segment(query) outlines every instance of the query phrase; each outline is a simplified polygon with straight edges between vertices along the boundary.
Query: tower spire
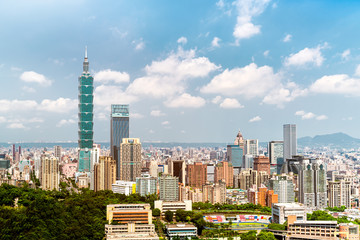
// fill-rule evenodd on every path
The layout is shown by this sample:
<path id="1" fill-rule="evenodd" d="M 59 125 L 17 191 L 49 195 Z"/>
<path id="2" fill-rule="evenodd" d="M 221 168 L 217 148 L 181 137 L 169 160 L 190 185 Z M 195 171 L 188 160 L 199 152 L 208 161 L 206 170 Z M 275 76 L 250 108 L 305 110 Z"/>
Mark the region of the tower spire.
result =
<path id="1" fill-rule="evenodd" d="M 85 46 L 85 59 L 87 59 L 87 46 Z"/>
<path id="2" fill-rule="evenodd" d="M 88 73 L 89 71 L 89 64 L 87 56 L 87 46 L 85 46 L 85 55 L 83 65 L 83 71 L 84 73 Z"/>

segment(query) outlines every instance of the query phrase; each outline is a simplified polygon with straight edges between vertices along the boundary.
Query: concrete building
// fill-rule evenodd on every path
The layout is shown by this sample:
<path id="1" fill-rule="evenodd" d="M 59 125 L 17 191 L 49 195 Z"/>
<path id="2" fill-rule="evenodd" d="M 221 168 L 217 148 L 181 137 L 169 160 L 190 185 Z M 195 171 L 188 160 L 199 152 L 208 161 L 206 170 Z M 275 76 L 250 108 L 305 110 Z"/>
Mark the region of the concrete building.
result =
<path id="1" fill-rule="evenodd" d="M 247 154 L 254 156 L 258 156 L 259 155 L 258 146 L 258 139 L 246 139 L 244 142 L 244 149 L 245 147 L 244 155 L 248 155 Z"/>
<path id="2" fill-rule="evenodd" d="M 288 217 L 291 216 L 295 216 L 296 221 L 300 222 L 301 221 L 306 221 L 306 217 L 305 206 L 297 203 L 277 203 L 272 205 L 272 222 L 282 224 L 286 221 L 288 221 Z"/>
<path id="3" fill-rule="evenodd" d="M 244 154 L 244 139 L 240 131 L 239 129 L 239 131 L 234 142 L 234 145 L 238 145 L 243 151 Z"/>
<path id="4" fill-rule="evenodd" d="M 350 240 L 359 240 L 359 225 L 351 223 L 340 223 L 339 226 L 339 239 Z"/>
<path id="5" fill-rule="evenodd" d="M 110 204 L 112 205 L 107 205 L 107 215 L 106 219 L 109 223 L 109 224 L 113 221 L 115 221 L 120 224 L 135 223 L 148 224 L 152 224 L 152 211 L 150 205 L 151 204 Z"/>
<path id="6" fill-rule="evenodd" d="M 297 155 L 297 146 L 296 129 L 296 125 L 294 124 L 284 124 L 283 127 L 283 158 L 284 160 L 292 158 L 292 156 Z"/>
<path id="7" fill-rule="evenodd" d="M 200 162 L 194 162 L 196 163 L 187 165 L 187 185 L 198 188 L 200 188 L 206 183 L 207 179 L 207 165 Z"/>
<path id="8" fill-rule="evenodd" d="M 288 176 L 284 175 L 282 176 L 273 176 L 269 181 L 269 189 L 275 190 L 274 191 L 274 193 L 278 195 L 278 202 L 281 203 L 290 203 L 295 202 L 295 196 L 293 180 Z"/>
<path id="9" fill-rule="evenodd" d="M 54 156 L 60 161 L 61 160 L 62 150 L 61 146 L 57 146 L 59 145 L 55 146 L 54 147 Z"/>
<path id="10" fill-rule="evenodd" d="M 283 141 L 270 141 L 269 144 L 268 148 L 270 164 L 270 173 L 271 175 L 274 173 L 279 174 L 281 173 L 281 169 L 284 162 L 284 145 Z"/>
<path id="11" fill-rule="evenodd" d="M 292 223 L 289 222 L 288 226 L 287 235 L 287 239 L 291 240 L 308 239 L 334 240 L 338 240 L 337 233 L 338 235 L 337 225 L 337 221 L 295 221 Z"/>
<path id="12" fill-rule="evenodd" d="M 168 237 L 169 240 L 172 240 L 176 238 L 174 237 L 178 237 L 181 239 L 191 239 L 197 237 L 197 229 L 194 225 L 185 223 L 180 223 L 176 224 L 167 224 L 166 227 L 166 233 Z"/>
<path id="13" fill-rule="evenodd" d="M 263 184 L 261 187 L 255 188 L 256 187 L 247 189 L 247 194 L 249 203 L 256 204 L 254 205 L 259 204 L 262 206 L 266 206 L 271 207 L 273 203 L 278 203 L 278 195 L 273 193 L 275 192 L 272 190 L 268 190 Z"/>
<path id="14" fill-rule="evenodd" d="M 249 169 L 249 168 L 253 169 L 254 156 L 249 154 L 246 154 L 243 159 L 243 168 L 245 169 Z"/>
<path id="15" fill-rule="evenodd" d="M 269 177 L 268 173 L 264 171 L 258 171 L 250 169 L 245 169 L 241 171 L 238 176 L 239 186 L 240 189 L 246 190 L 256 185 L 256 188 L 260 186 L 262 184 L 260 183 L 265 183 L 268 181 Z"/>
<path id="16" fill-rule="evenodd" d="M 337 181 L 329 181 L 328 184 L 328 189 L 329 207 L 337 207 L 346 206 L 346 208 L 351 208 L 351 190 L 352 182 L 344 180 L 341 180 Z"/>
<path id="17" fill-rule="evenodd" d="M 184 160 L 175 160 L 169 159 L 168 162 L 168 171 L 172 176 L 177 177 L 178 177 L 179 182 L 184 185 L 185 185 L 186 181 L 186 165 Z"/>
<path id="18" fill-rule="evenodd" d="M 242 167 L 242 161 L 244 153 L 244 148 L 239 146 L 240 145 L 227 145 L 227 162 L 231 163 L 233 167 Z"/>
<path id="19" fill-rule="evenodd" d="M 140 139 L 136 138 L 123 138 L 120 147 L 120 164 L 121 166 L 120 179 L 126 181 L 136 181 L 136 178 L 141 176 L 141 146 Z"/>
<path id="20" fill-rule="evenodd" d="M 181 209 L 185 211 L 192 211 L 192 202 L 191 200 L 177 201 L 170 201 L 156 200 L 154 203 L 154 208 L 159 208 L 163 215 L 167 210 L 171 211 L 175 213 L 177 211 L 175 210 Z"/>
<path id="21" fill-rule="evenodd" d="M 256 156 L 255 158 L 254 156 L 253 168 L 254 170 L 259 171 L 263 171 L 267 172 L 268 175 L 270 175 L 270 162 L 268 157 L 262 156 Z"/>
<path id="22" fill-rule="evenodd" d="M 47 190 L 59 189 L 60 178 L 59 169 L 59 161 L 56 157 L 45 154 L 44 153 L 41 157 L 40 184 L 41 182 L 42 189 Z"/>
<path id="23" fill-rule="evenodd" d="M 217 165 L 215 169 L 215 182 L 223 181 L 225 182 L 227 187 L 232 187 L 233 185 L 233 168 L 231 164 L 231 163 L 222 161 L 224 162 L 222 162 L 217 164 Z"/>
<path id="24" fill-rule="evenodd" d="M 226 202 L 226 183 L 222 181 L 220 181 L 213 184 L 207 184 L 202 186 L 202 196 L 203 202 L 209 202 L 213 204 L 218 203 L 220 203 L 221 204 Z"/>
<path id="25" fill-rule="evenodd" d="M 156 233 L 155 230 L 155 226 L 152 224 L 144 224 L 126 223 L 128 224 L 116 225 L 110 225 L 106 224 L 105 227 L 106 240 L 159 240 L 159 238 Z"/>
<path id="26" fill-rule="evenodd" d="M 128 195 L 136 193 L 136 182 L 127 181 L 123 181 L 119 180 L 112 184 L 112 191 L 115 193 L 123 194 Z"/>
<path id="27" fill-rule="evenodd" d="M 149 173 L 152 177 L 157 178 L 158 176 L 158 165 L 156 161 L 154 160 L 152 160 L 151 162 L 150 160 Z"/>
<path id="28" fill-rule="evenodd" d="M 157 178 L 152 177 L 149 175 L 144 175 L 144 176 L 136 178 L 136 193 L 137 193 L 142 196 L 144 196 L 152 194 L 156 194 L 157 188 Z"/>
<path id="29" fill-rule="evenodd" d="M 178 177 L 174 177 L 169 175 L 164 175 L 159 178 L 159 184 L 160 200 L 169 201 L 178 201 L 179 199 L 179 181 Z"/>
<path id="30" fill-rule="evenodd" d="M 215 165 L 213 164 L 208 164 L 207 167 L 207 182 L 213 183 L 215 180 Z"/>
<path id="31" fill-rule="evenodd" d="M 179 192 L 180 197 L 180 201 L 189 200 L 190 200 L 193 202 L 203 202 L 203 194 L 200 188 L 193 188 L 189 186 L 180 186 L 180 194 Z"/>
<path id="32" fill-rule="evenodd" d="M 110 156 L 100 156 L 99 159 L 99 163 L 94 164 L 94 191 L 107 190 L 112 190 L 112 186 L 116 181 L 116 161 Z"/>

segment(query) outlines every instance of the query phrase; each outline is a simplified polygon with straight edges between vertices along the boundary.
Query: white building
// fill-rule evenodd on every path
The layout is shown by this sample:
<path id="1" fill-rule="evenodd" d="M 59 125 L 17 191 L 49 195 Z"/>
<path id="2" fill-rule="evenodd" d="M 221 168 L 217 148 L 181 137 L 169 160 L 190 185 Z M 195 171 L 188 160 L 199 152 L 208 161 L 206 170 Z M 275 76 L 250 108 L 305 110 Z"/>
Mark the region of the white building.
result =
<path id="1" fill-rule="evenodd" d="M 190 224 L 170 224 L 166 225 L 166 233 L 168 237 L 169 240 L 171 240 L 175 237 L 180 237 L 180 239 L 190 239 L 197 236 L 197 229 L 194 225 Z"/>
<path id="2" fill-rule="evenodd" d="M 115 193 L 123 194 L 128 195 L 135 193 L 136 193 L 136 182 L 127 181 L 123 181 L 119 180 L 120 181 L 116 181 L 113 185 L 112 183 L 112 191 Z"/>
<path id="3" fill-rule="evenodd" d="M 176 212 L 176 210 L 181 209 L 187 211 L 192 211 L 192 202 L 191 200 L 177 201 L 171 202 L 167 202 L 160 200 L 158 200 L 154 202 L 154 207 L 160 209 L 160 210 L 162 213 L 163 214 L 167 211 L 169 210 L 173 212 Z"/>
<path id="4" fill-rule="evenodd" d="M 288 216 L 296 216 L 296 221 L 299 222 L 306 221 L 306 217 L 305 206 L 297 203 L 276 203 L 272 205 L 272 221 L 275 223 L 283 224 L 284 222 L 288 220 Z"/>

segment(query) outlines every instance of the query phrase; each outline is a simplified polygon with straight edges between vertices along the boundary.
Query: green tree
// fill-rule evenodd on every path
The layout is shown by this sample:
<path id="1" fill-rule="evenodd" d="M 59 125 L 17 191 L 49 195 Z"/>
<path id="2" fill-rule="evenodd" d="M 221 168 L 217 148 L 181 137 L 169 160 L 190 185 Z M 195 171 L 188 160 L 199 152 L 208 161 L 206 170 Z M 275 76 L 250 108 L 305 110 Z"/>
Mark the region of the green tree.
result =
<path id="1" fill-rule="evenodd" d="M 251 230 L 245 233 L 240 234 L 241 240 L 256 240 L 256 232 L 255 230 Z"/>
<path id="2" fill-rule="evenodd" d="M 264 231 L 263 229 L 257 236 L 256 239 L 259 240 L 276 240 L 276 239 L 273 233 Z"/>
<path id="3" fill-rule="evenodd" d="M 168 222 L 172 222 L 173 220 L 173 212 L 169 210 L 168 209 L 165 213 L 165 220 Z"/>
<path id="4" fill-rule="evenodd" d="M 156 217 L 160 216 L 161 212 L 160 209 L 156 208 L 152 210 L 152 215 Z"/>
<path id="5" fill-rule="evenodd" d="M 176 221 L 179 222 L 184 222 L 186 221 L 187 213 L 187 212 L 182 209 L 178 209 L 178 211 L 177 209 L 175 213 Z"/>

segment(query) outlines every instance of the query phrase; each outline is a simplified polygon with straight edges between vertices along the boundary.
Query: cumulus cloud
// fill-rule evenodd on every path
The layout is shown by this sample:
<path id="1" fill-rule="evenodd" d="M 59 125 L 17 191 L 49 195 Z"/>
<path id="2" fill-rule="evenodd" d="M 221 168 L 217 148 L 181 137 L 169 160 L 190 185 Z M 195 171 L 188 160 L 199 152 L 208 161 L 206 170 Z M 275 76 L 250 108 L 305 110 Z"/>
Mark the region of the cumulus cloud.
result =
<path id="1" fill-rule="evenodd" d="M 12 129 L 25 129 L 25 128 L 24 124 L 20 123 L 9 123 L 11 124 L 7 125 L 7 128 Z"/>
<path id="2" fill-rule="evenodd" d="M 297 116 L 301 116 L 302 120 L 316 119 L 317 120 L 325 120 L 329 118 L 325 115 L 317 115 L 311 112 L 306 112 L 302 110 L 298 111 L 296 111 L 295 114 Z"/>
<path id="3" fill-rule="evenodd" d="M 212 47 L 219 47 L 220 46 L 219 43 L 221 40 L 220 38 L 216 37 L 214 37 L 211 43 Z"/>
<path id="4" fill-rule="evenodd" d="M 274 73 L 272 67 L 266 66 L 259 67 L 254 63 L 252 63 L 242 68 L 227 69 L 213 78 L 210 83 L 205 86 L 201 88 L 201 92 L 206 93 L 218 93 L 229 96 L 242 95 L 248 98 L 258 97 L 264 96 L 265 93 L 269 91 L 269 89 L 273 89 L 276 85 L 280 84 L 280 77 Z"/>
<path id="5" fill-rule="evenodd" d="M 150 115 L 156 117 L 165 116 L 166 114 L 162 112 L 160 111 L 162 110 L 152 110 L 150 113 Z"/>
<path id="6" fill-rule="evenodd" d="M 260 15 L 265 9 L 270 1 L 271 0 L 248 0 L 244 1 L 242 0 L 238 0 L 234 2 L 238 12 L 237 21 L 234 29 L 233 34 L 236 40 L 237 45 L 241 39 L 246 39 L 258 34 L 261 32 L 261 25 L 254 25 L 252 22 L 253 17 Z"/>
<path id="7" fill-rule="evenodd" d="M 290 102 L 294 100 L 299 97 L 307 95 L 308 91 L 307 89 L 302 89 L 296 84 L 292 82 L 291 82 L 284 86 L 281 84 L 276 88 L 275 88 L 271 91 L 263 98 L 262 103 L 275 105 L 280 108 L 283 108 L 285 103 Z"/>
<path id="8" fill-rule="evenodd" d="M 339 74 L 337 75 L 332 75 L 324 76 L 321 78 L 317 80 L 309 87 L 312 92 L 319 93 L 342 94 L 348 95 L 359 96 L 360 94 L 360 79 L 356 78 L 352 78 L 345 74 Z"/>
<path id="9" fill-rule="evenodd" d="M 215 104 L 221 103 L 219 102 L 223 99 L 222 98 L 221 96 L 217 96 L 215 97 L 210 101 Z"/>
<path id="10" fill-rule="evenodd" d="M 74 99 L 64 98 L 59 98 L 55 100 L 45 99 L 39 104 L 38 108 L 43 111 L 60 113 L 64 113 L 77 109 L 78 100 Z"/>
<path id="11" fill-rule="evenodd" d="M 181 37 L 177 40 L 177 43 L 182 44 L 186 44 L 187 42 L 187 38 L 183 36 Z"/>
<path id="12" fill-rule="evenodd" d="M 290 42 L 292 38 L 292 35 L 290 34 L 288 34 L 284 37 L 283 42 Z"/>
<path id="13" fill-rule="evenodd" d="M 351 54 L 350 49 L 348 49 L 344 51 L 341 55 L 342 60 L 348 60 L 350 55 Z"/>
<path id="14" fill-rule="evenodd" d="M 328 46 L 326 42 L 325 44 L 321 45 L 316 46 L 318 47 L 312 48 L 305 48 L 296 53 L 291 55 L 285 59 L 284 65 L 287 66 L 304 66 L 308 65 L 321 66 L 325 60 L 322 54 L 321 50 Z"/>
<path id="15" fill-rule="evenodd" d="M 122 83 L 126 83 L 130 81 L 130 77 L 128 73 L 124 72 L 115 71 L 108 69 L 97 72 L 94 76 L 94 81 L 106 84 L 112 82 L 117 84 Z"/>
<path id="16" fill-rule="evenodd" d="M 203 98 L 199 97 L 191 96 L 191 95 L 187 93 L 184 93 L 178 97 L 172 98 L 164 102 L 165 106 L 172 108 L 177 108 L 181 107 L 186 108 L 199 108 L 205 105 L 206 101 Z"/>
<path id="17" fill-rule="evenodd" d="M 46 87 L 51 85 L 52 83 L 52 81 L 48 79 L 43 75 L 35 72 L 33 71 L 26 71 L 22 73 L 20 77 L 21 80 L 28 83 L 36 83 L 42 86 Z"/>
<path id="18" fill-rule="evenodd" d="M 63 119 L 59 121 L 56 125 L 57 127 L 61 127 L 67 125 L 75 124 L 76 122 L 76 120 L 72 119 Z"/>
<path id="19" fill-rule="evenodd" d="M 168 97 L 183 93 L 186 87 L 186 81 L 190 79 L 206 77 L 211 72 L 221 68 L 208 60 L 206 57 L 195 57 L 195 50 L 184 51 L 182 48 L 178 48 L 178 52 L 170 54 L 165 60 L 155 61 L 145 67 L 146 75 L 136 79 L 130 84 L 127 90 L 130 94 L 153 97 L 155 98 Z"/>
<path id="20" fill-rule="evenodd" d="M 32 100 L 12 100 L 0 99 L 0 112 L 7 112 L 14 111 L 12 112 L 21 111 L 25 111 L 29 110 L 30 111 L 34 110 L 38 107 L 38 103 L 36 101 Z"/>
<path id="21" fill-rule="evenodd" d="M 356 66 L 358 67 L 356 67 L 354 75 L 359 77 L 360 75 L 360 64 L 358 65 Z"/>
<path id="22" fill-rule="evenodd" d="M 252 118 L 248 121 L 251 123 L 252 122 L 257 122 L 262 120 L 262 118 L 260 116 L 256 116 Z"/>
<path id="23" fill-rule="evenodd" d="M 269 53 L 269 50 L 265 50 L 267 51 L 264 51 L 263 55 L 266 57 L 268 57 Z"/>
<path id="24" fill-rule="evenodd" d="M 96 87 L 94 91 L 94 104 L 98 107 L 102 108 L 106 107 L 110 109 L 111 104 L 129 104 L 134 102 L 138 100 L 138 98 L 137 97 L 127 93 L 123 91 L 121 87 L 116 85 L 101 85 L 97 87 Z"/>
<path id="25" fill-rule="evenodd" d="M 244 106 L 239 103 L 237 99 L 231 98 L 225 98 L 221 104 L 220 105 L 221 108 L 229 109 L 240 108 L 244 108 Z"/>
<path id="26" fill-rule="evenodd" d="M 139 113 L 133 112 L 134 113 L 130 113 L 130 118 L 139 119 L 143 118 L 144 116 L 143 115 Z"/>

